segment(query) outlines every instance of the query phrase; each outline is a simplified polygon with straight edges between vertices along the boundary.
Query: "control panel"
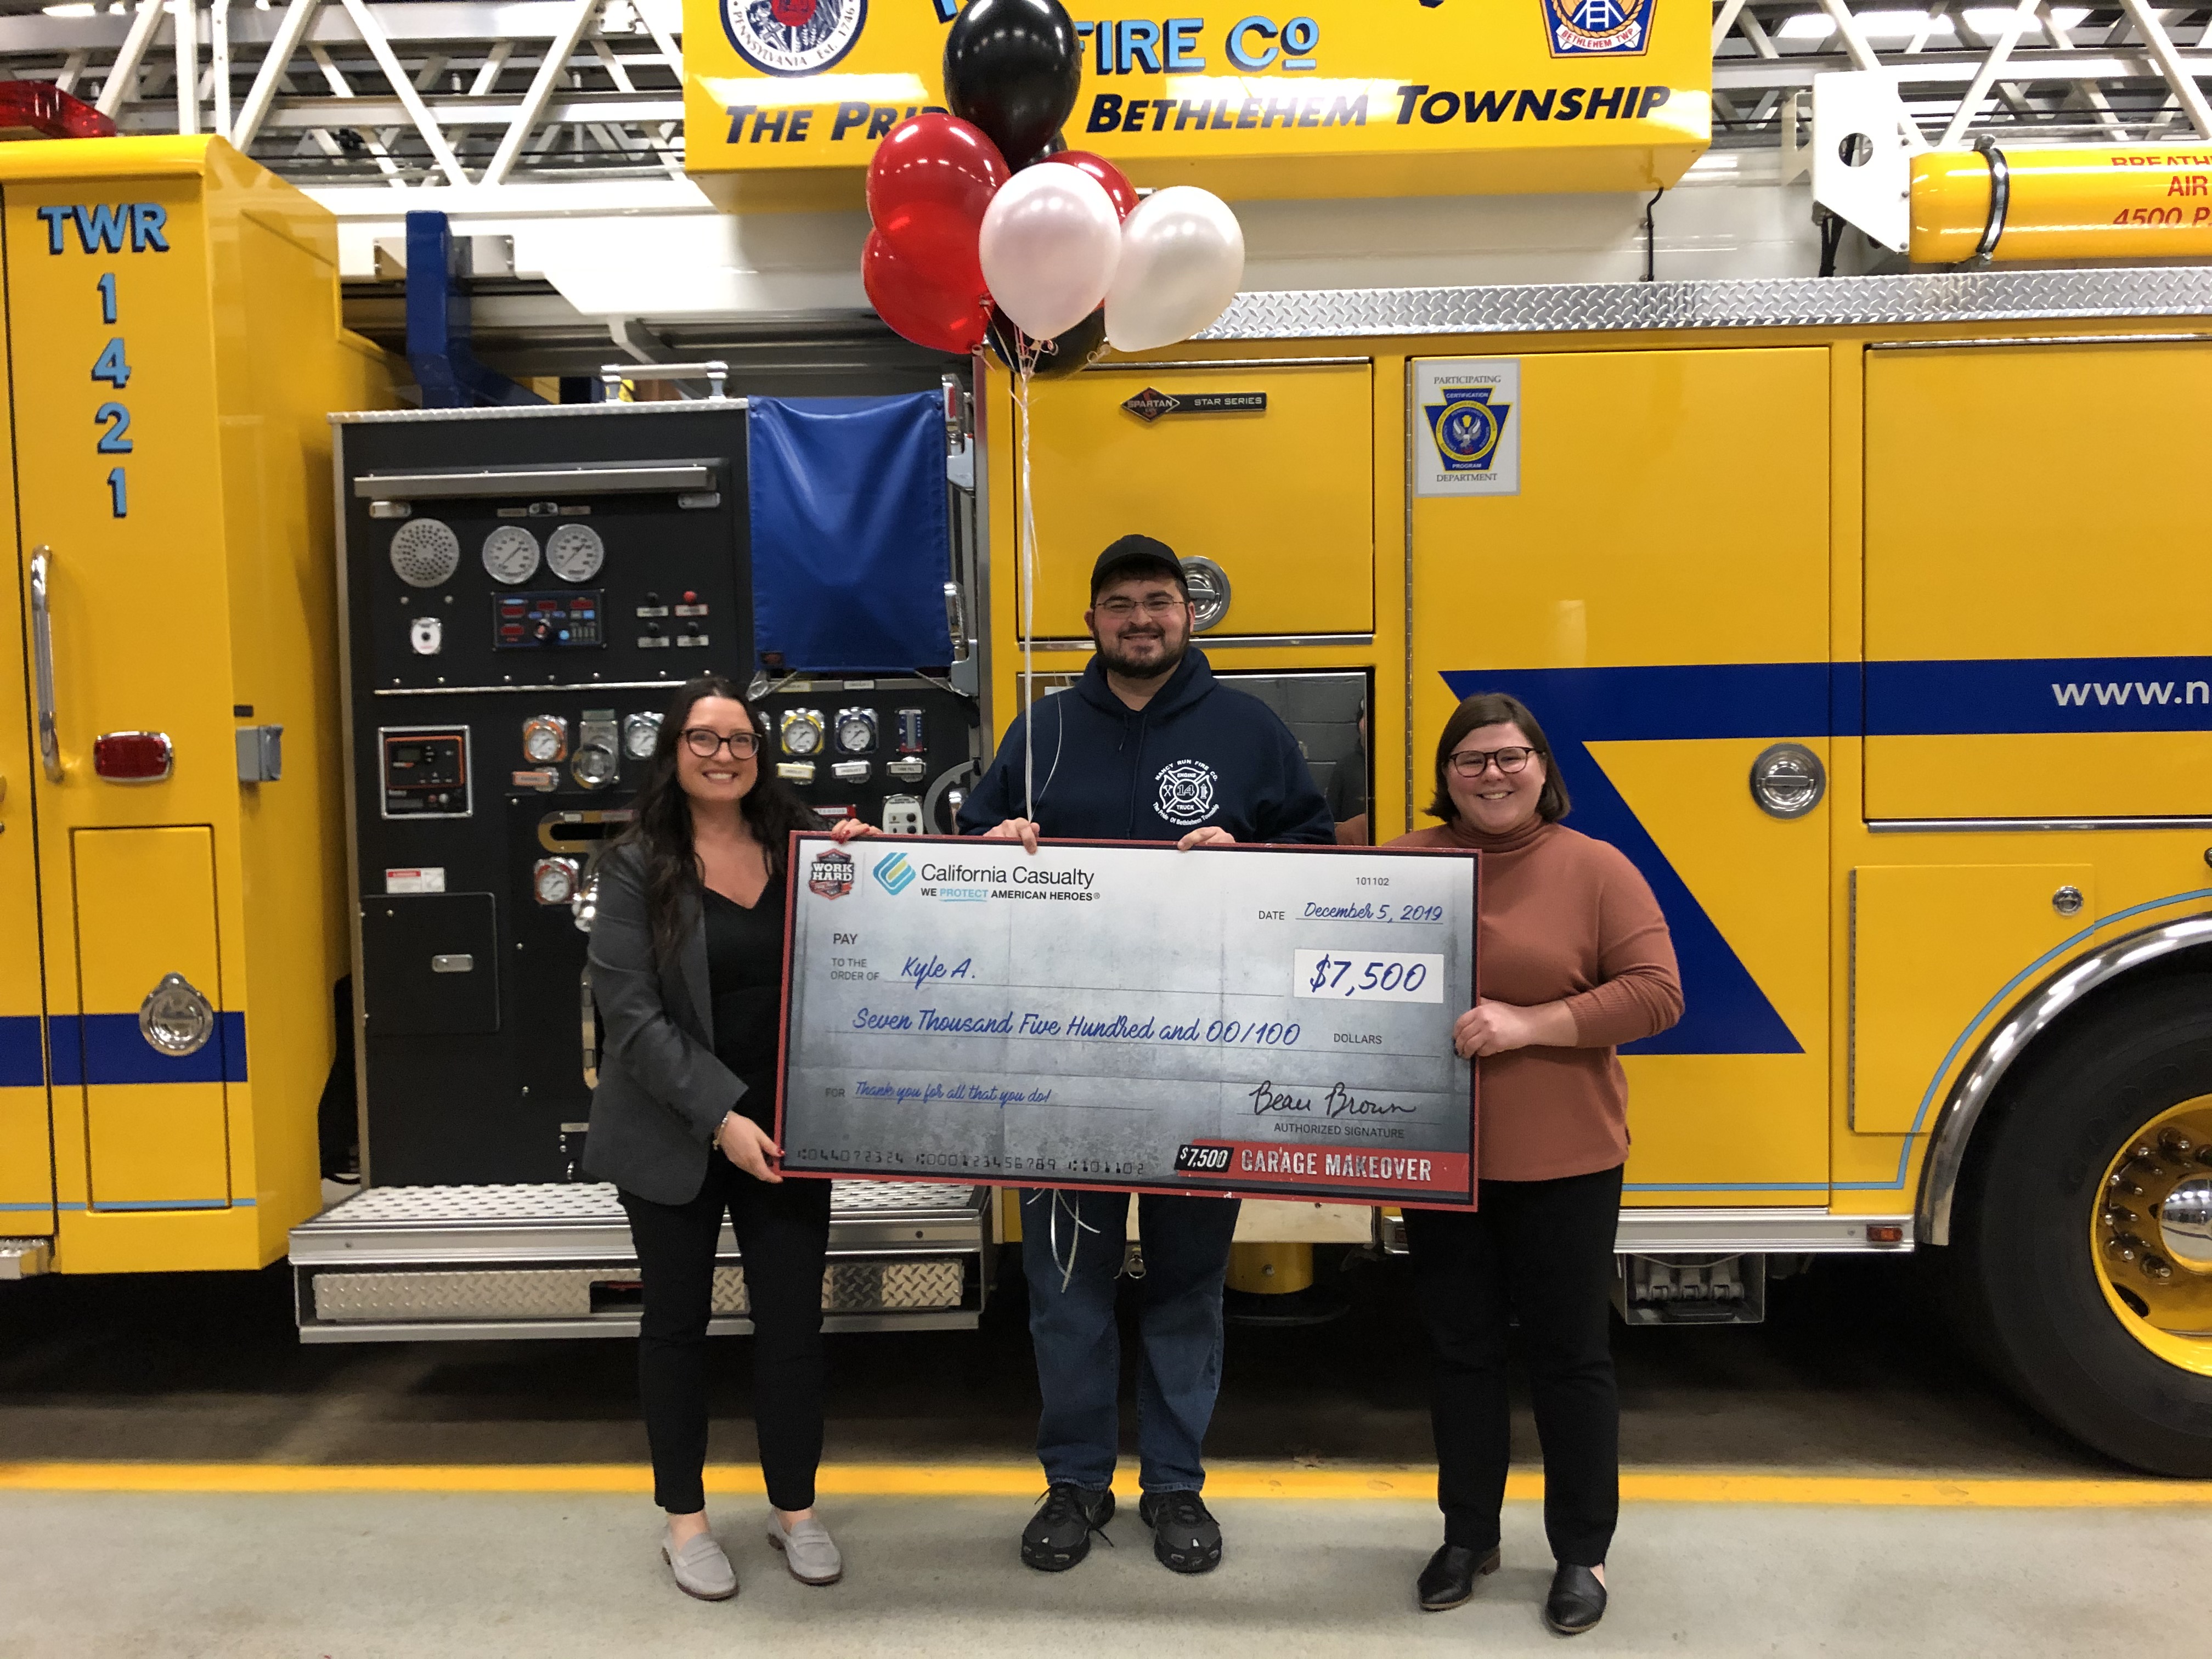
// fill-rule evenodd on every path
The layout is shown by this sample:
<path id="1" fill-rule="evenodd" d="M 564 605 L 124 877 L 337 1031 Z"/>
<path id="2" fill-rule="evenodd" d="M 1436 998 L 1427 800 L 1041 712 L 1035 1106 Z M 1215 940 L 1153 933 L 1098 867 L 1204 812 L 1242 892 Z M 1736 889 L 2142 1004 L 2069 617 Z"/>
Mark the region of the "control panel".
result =
<path id="1" fill-rule="evenodd" d="M 521 593 L 497 599 L 494 648 L 500 650 L 576 650 L 601 648 L 606 643 L 601 629 L 602 595 L 599 591 Z"/>
<path id="2" fill-rule="evenodd" d="M 890 833 L 953 834 L 958 800 L 977 776 L 981 745 L 979 714 L 974 702 L 942 683 L 915 677 L 849 679 L 799 677 L 756 681 L 753 699 L 771 736 L 761 757 L 819 813 L 830 819 L 859 816 Z"/>
<path id="3" fill-rule="evenodd" d="M 367 1175 L 374 1185 L 495 1184 L 581 1180 L 576 1126 L 588 1121 L 597 1032 L 586 955 L 600 860 L 635 817 L 635 800 L 681 684 L 711 671 L 745 685 L 764 728 L 760 760 L 827 820 L 857 815 L 891 833 L 945 833 L 975 780 L 982 745 L 977 703 L 934 672 L 872 678 L 763 672 L 755 651 L 744 406 L 733 401 L 391 413 L 337 421 L 357 933 L 355 986 Z"/>
<path id="4" fill-rule="evenodd" d="M 356 812 L 352 854 L 362 930 L 356 968 L 368 1176 L 377 1184 L 484 1183 L 574 1179 L 562 1127 L 589 1117 L 581 1042 L 588 938 L 580 925 L 600 855 L 626 825 L 667 709 L 683 680 L 711 669 L 743 683 L 752 672 L 744 411 L 725 404 L 416 412 L 341 420 L 338 428 Z"/>
<path id="5" fill-rule="evenodd" d="M 380 727 L 377 734 L 382 769 L 382 815 L 385 818 L 468 817 L 471 811 L 467 727 Z"/>

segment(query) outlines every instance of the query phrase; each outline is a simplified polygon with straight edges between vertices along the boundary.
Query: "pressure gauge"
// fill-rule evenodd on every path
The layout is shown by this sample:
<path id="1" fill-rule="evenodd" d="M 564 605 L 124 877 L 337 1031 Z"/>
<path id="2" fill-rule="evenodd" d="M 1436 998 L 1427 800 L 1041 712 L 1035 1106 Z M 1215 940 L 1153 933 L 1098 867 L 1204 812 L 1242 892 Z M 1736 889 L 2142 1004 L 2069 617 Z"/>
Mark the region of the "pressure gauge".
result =
<path id="1" fill-rule="evenodd" d="M 655 752 L 663 718 L 659 713 L 638 713 L 626 716 L 623 723 L 622 738 L 623 752 L 633 760 L 649 760 Z"/>
<path id="2" fill-rule="evenodd" d="M 848 708 L 838 712 L 834 730 L 837 746 L 844 753 L 855 755 L 868 753 L 876 746 L 878 733 L 878 717 L 874 710 L 866 708 Z"/>
<path id="3" fill-rule="evenodd" d="M 781 717 L 779 728 L 784 753 L 795 757 L 806 757 L 819 754 L 824 743 L 825 726 L 819 710 L 799 708 L 787 711 Z"/>
<path id="4" fill-rule="evenodd" d="M 586 743 L 579 747 L 571 765 L 572 775 L 579 785 L 589 790 L 605 788 L 616 781 L 619 775 L 619 760 L 613 748 L 599 743 Z"/>
<path id="5" fill-rule="evenodd" d="M 533 866 L 532 878 L 533 896 L 539 905 L 548 907 L 570 904 L 577 893 L 580 872 L 577 860 L 566 857 L 549 857 L 538 860 Z"/>
<path id="6" fill-rule="evenodd" d="M 565 718 L 555 715 L 540 715 L 526 720 L 522 728 L 521 745 L 526 758 L 536 764 L 544 765 L 559 762 L 567 757 L 568 750 L 568 728 Z"/>
<path id="7" fill-rule="evenodd" d="M 553 530 L 545 544 L 545 560 L 552 573 L 564 581 L 574 584 L 586 583 L 599 573 L 604 562 L 605 550 L 602 538 L 593 528 L 580 523 L 569 523 Z"/>
<path id="8" fill-rule="evenodd" d="M 393 534 L 388 554 L 395 573 L 409 586 L 418 588 L 436 587 L 450 579 L 459 568 L 461 549 L 459 539 L 449 526 L 438 520 L 427 518 L 410 520 Z"/>
<path id="9" fill-rule="evenodd" d="M 526 581 L 536 572 L 539 561 L 539 545 L 534 535 L 523 526 L 509 525 L 495 528 L 483 541 L 481 556 L 484 568 L 495 580 L 512 586 Z"/>

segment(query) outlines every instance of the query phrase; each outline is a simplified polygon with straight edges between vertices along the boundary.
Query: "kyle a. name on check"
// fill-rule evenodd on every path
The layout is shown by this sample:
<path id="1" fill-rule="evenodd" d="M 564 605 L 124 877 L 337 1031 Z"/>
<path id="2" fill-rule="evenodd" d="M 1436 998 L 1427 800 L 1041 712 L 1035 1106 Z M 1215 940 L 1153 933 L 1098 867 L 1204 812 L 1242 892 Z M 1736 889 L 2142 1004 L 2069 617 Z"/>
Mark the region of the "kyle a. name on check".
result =
<path id="1" fill-rule="evenodd" d="M 1154 845 L 1047 841 L 1034 855 L 1011 843 L 916 837 L 848 842 L 800 836 L 793 846 L 779 1136 L 786 1173 L 1045 1187 L 1100 1188 L 1473 1208 L 1477 1124 L 1474 1067 L 1453 1051 L 1452 1024 L 1474 1001 L 1478 863 L 1472 854 L 1238 845 L 1186 853 Z"/>

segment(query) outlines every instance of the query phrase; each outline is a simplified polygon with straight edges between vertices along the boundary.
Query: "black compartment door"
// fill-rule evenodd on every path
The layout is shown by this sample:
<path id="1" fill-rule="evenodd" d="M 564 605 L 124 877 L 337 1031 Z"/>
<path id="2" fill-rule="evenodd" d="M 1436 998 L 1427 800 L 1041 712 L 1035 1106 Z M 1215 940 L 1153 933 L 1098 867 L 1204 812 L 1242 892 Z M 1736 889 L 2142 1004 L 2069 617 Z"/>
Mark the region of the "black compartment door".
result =
<path id="1" fill-rule="evenodd" d="M 495 896 L 488 892 L 374 896 L 363 902 L 362 948 L 366 976 L 366 1024 L 374 1036 L 491 1034 L 500 1030 L 498 927 Z"/>

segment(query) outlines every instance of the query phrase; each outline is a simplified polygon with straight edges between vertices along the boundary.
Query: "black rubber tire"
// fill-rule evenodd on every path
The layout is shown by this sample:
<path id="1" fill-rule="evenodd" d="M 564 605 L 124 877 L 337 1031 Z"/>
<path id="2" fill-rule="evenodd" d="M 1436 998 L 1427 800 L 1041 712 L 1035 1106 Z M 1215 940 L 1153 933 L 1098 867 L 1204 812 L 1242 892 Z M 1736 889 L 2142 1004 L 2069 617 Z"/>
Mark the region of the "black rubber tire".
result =
<path id="1" fill-rule="evenodd" d="M 2152 1354 L 2122 1324 L 2105 1299 L 2091 1252 L 2091 1205 L 2124 1139 L 2175 1103 L 2212 1091 L 2212 975 L 2189 975 L 2122 994 L 2028 1057 L 2029 1073 L 2008 1090 L 1978 1133 L 1954 1218 L 1952 1252 L 1972 1345 L 1993 1359 L 1997 1374 L 2044 1417 L 2096 1449 L 2140 1469 L 2171 1476 L 2212 1477 L 2212 1377 L 2185 1370 Z"/>

